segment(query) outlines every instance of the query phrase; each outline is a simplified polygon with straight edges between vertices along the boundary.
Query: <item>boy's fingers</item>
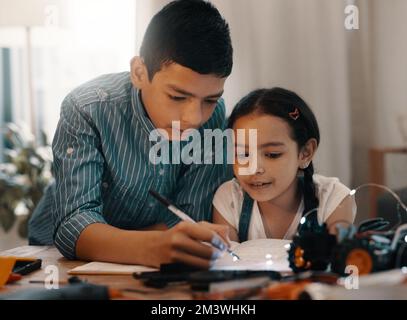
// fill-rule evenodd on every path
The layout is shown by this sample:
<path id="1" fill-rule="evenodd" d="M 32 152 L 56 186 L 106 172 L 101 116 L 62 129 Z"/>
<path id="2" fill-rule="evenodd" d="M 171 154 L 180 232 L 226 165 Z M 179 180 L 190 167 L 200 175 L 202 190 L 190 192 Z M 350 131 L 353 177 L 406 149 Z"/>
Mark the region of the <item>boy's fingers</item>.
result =
<path id="1" fill-rule="evenodd" d="M 222 251 L 224 251 L 228 246 L 225 240 L 214 230 L 208 226 L 208 224 L 201 223 L 197 223 L 181 222 L 173 229 L 185 234 L 192 239 L 210 243 L 215 247 Z"/>
<path id="2" fill-rule="evenodd" d="M 209 269 L 211 265 L 211 260 L 204 259 L 190 254 L 186 252 L 181 251 L 177 251 L 174 255 L 174 256 L 173 260 L 176 262 L 180 262 L 200 268 L 207 269 Z"/>
<path id="3" fill-rule="evenodd" d="M 220 255 L 220 251 L 200 241 L 195 240 L 183 233 L 178 233 L 173 239 L 173 245 L 178 251 L 182 251 L 201 258 L 209 260 L 218 258 Z"/>
<path id="4" fill-rule="evenodd" d="M 198 224 L 210 229 L 217 233 L 222 239 L 229 248 L 230 246 L 229 231 L 229 227 L 225 225 L 215 224 L 202 221 L 203 222 L 199 222 Z"/>
<path id="5" fill-rule="evenodd" d="M 190 237 L 191 238 L 198 240 L 207 242 L 211 242 L 212 238 L 214 237 L 215 233 L 212 229 L 209 228 L 204 226 L 200 223 L 180 222 L 175 228 L 179 231 L 184 233 Z"/>

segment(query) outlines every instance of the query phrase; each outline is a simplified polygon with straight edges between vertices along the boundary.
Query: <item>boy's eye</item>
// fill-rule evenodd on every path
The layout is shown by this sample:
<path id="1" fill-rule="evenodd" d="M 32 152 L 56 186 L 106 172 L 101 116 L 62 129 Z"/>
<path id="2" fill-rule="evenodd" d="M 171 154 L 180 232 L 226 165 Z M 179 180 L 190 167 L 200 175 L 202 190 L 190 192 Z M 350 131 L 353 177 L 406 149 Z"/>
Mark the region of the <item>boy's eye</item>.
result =
<path id="1" fill-rule="evenodd" d="M 205 103 L 210 105 L 215 104 L 219 101 L 215 100 L 205 100 Z"/>
<path id="2" fill-rule="evenodd" d="M 182 101 L 186 99 L 186 97 L 182 96 L 175 96 L 169 95 L 169 98 L 175 101 Z"/>
<path id="3" fill-rule="evenodd" d="M 265 153 L 266 157 L 273 159 L 279 158 L 282 154 L 280 153 L 266 153 L 266 155 Z"/>

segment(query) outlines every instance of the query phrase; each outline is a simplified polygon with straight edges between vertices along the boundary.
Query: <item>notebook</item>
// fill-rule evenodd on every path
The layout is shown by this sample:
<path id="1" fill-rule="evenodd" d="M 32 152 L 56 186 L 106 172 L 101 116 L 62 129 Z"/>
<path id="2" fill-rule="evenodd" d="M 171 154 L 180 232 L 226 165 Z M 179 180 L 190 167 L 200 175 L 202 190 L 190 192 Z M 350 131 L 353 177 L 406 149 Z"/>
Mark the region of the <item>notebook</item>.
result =
<path id="1" fill-rule="evenodd" d="M 250 240 L 242 243 L 232 242 L 231 248 L 240 258 L 240 260 L 236 260 L 230 255 L 226 253 L 222 257 L 218 259 L 212 267 L 211 270 L 266 270 L 282 272 L 288 272 L 292 271 L 289 266 L 288 257 L 288 253 L 287 251 L 291 242 L 290 240 L 272 239 L 256 239 L 254 240 Z"/>
<path id="2" fill-rule="evenodd" d="M 216 261 L 210 270 L 266 270 L 282 272 L 291 272 L 288 261 L 287 246 L 291 241 L 290 240 L 270 239 L 257 239 L 240 243 L 232 241 L 231 248 L 241 259 L 234 262 L 233 257 L 226 253 Z M 129 265 L 112 263 L 98 262 L 91 262 L 67 271 L 71 275 L 131 275 L 135 272 L 139 272 L 158 271 L 158 269 L 139 265 Z"/>
<path id="3" fill-rule="evenodd" d="M 111 263 L 99 262 L 91 262 L 86 264 L 79 266 L 68 271 L 68 274 L 73 275 L 131 275 L 135 272 L 141 272 L 158 271 L 158 269 L 150 267 L 138 265 L 131 265 Z"/>

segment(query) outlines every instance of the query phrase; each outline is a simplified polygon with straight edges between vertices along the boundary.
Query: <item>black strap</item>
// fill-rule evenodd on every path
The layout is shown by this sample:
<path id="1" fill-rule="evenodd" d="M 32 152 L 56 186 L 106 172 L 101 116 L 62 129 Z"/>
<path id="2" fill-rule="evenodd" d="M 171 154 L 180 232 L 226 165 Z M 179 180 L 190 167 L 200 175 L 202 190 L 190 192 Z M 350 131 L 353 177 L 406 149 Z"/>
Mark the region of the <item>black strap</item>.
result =
<path id="1" fill-rule="evenodd" d="M 241 242 L 247 241 L 248 237 L 248 233 L 252 212 L 254 201 L 247 193 L 244 193 L 244 198 L 240 217 L 238 233 L 240 243 Z M 307 218 L 307 223 L 303 224 L 299 224 L 298 229 L 299 233 L 304 231 L 307 230 L 311 231 L 319 226 L 317 215 L 317 211 L 313 211 Z"/>
<path id="2" fill-rule="evenodd" d="M 254 202 L 252 198 L 246 193 L 244 193 L 244 199 L 242 207 L 242 209 L 239 222 L 239 241 L 242 242 L 247 241 L 248 237 L 248 234 L 249 226 L 252 214 L 252 210 Z"/>

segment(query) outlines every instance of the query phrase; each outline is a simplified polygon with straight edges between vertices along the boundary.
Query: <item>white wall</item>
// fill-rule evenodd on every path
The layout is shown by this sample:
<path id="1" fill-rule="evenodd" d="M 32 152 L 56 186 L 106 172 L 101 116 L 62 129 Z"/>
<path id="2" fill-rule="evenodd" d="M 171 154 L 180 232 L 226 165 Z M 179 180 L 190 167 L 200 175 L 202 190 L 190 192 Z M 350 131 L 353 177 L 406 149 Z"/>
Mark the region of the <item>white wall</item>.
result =
<path id="1" fill-rule="evenodd" d="M 407 22 L 406 18 L 407 8 L 407 1 L 399 0 L 382 1 L 378 0 L 374 0 L 372 19 L 373 17 L 372 31 L 373 35 L 372 52 L 373 59 L 372 64 L 374 72 L 374 85 L 373 89 L 375 113 L 375 122 L 377 130 L 373 132 L 375 139 L 375 143 L 382 146 L 407 145 L 407 141 L 403 141 L 398 121 L 401 116 L 407 116 Z M 395 188 L 407 186 L 407 155 L 395 155 L 388 157 L 387 168 L 388 184 Z"/>
<path id="2" fill-rule="evenodd" d="M 296 92 L 311 106 L 319 122 L 321 133 L 321 143 L 315 161 L 317 171 L 325 175 L 338 177 L 346 184 L 350 184 L 351 178 L 350 133 L 350 106 L 349 102 L 346 33 L 344 26 L 343 1 L 303 0 L 256 0 L 252 1 L 238 0 L 215 0 L 214 2 L 229 23 L 235 52 L 233 73 L 227 81 L 225 95 L 229 111 L 239 98 L 255 88 L 281 86 Z"/>

